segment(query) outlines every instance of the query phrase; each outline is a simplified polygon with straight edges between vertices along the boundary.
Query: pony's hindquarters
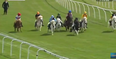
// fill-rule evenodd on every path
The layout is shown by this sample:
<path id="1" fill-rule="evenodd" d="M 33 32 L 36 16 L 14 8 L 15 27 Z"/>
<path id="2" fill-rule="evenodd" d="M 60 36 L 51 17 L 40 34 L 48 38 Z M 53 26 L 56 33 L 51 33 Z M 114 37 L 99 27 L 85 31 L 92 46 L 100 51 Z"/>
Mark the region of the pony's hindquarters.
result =
<path id="1" fill-rule="evenodd" d="M 37 24 L 36 28 L 38 31 L 38 28 L 41 32 L 42 24 L 41 20 L 40 20 L 36 22 L 38 23 Z"/>
<path id="2" fill-rule="evenodd" d="M 50 28 L 53 36 L 53 33 L 56 27 L 55 26 L 56 23 L 53 19 L 50 23 Z"/>
<path id="3" fill-rule="evenodd" d="M 42 23 L 43 17 L 42 16 L 38 16 L 37 18 L 37 22 L 36 29 L 38 30 L 39 28 L 40 32 L 42 27 Z"/>
<path id="4" fill-rule="evenodd" d="M 116 29 L 116 17 L 113 17 L 112 20 L 112 28 L 115 29 Z"/>
<path id="5" fill-rule="evenodd" d="M 56 27 L 57 30 L 60 30 L 61 26 L 61 22 L 63 22 L 59 19 L 61 18 L 57 18 L 57 22 Z"/>

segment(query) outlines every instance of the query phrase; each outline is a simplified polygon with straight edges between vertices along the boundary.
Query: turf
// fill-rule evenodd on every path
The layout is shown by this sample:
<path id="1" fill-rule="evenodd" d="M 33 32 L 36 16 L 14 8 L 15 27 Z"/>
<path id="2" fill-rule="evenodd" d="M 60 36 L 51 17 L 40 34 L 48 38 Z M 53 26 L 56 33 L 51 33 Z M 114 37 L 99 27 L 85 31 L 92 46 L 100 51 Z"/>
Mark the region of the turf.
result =
<path id="1" fill-rule="evenodd" d="M 71 59 L 109 59 L 110 57 L 110 53 L 112 52 L 116 52 L 115 43 L 115 35 L 116 31 L 111 31 L 113 30 L 107 27 L 107 22 L 105 22 L 104 15 L 105 14 L 101 13 L 103 19 L 99 20 L 97 15 L 96 20 L 92 15 L 94 15 L 92 12 L 91 15 L 91 17 L 88 17 L 88 29 L 83 33 L 81 33 L 77 36 L 72 33 L 68 32 L 65 31 L 65 28 L 62 28 L 60 32 L 55 32 L 53 36 L 47 33 L 47 23 L 51 15 L 57 16 L 57 13 L 60 13 L 63 19 L 64 20 L 69 9 L 66 9 L 53 0 L 27 0 L 24 2 L 13 2 L 9 1 L 10 7 L 8 11 L 8 15 L 2 15 L 3 11 L 4 10 L 0 9 L 0 32 L 7 35 L 23 40 L 41 47 L 46 49 L 54 53 L 67 57 Z M 6 42 L 5 46 L 5 50 L 4 55 L 10 57 L 8 59 L 12 58 L 13 59 L 18 59 L 19 51 L 19 42 L 14 42 L 13 51 L 13 55 L 11 58 L 10 55 L 10 40 L 6 39 L 5 42 Z M 34 24 L 35 18 L 34 20 L 34 15 L 35 15 L 38 10 L 43 16 L 44 18 L 44 27 L 42 27 L 42 31 L 35 31 Z M 14 31 L 13 24 L 15 20 L 15 17 L 18 12 L 21 12 L 22 16 L 21 15 L 23 24 L 22 32 L 18 33 L 15 33 Z M 39 59 L 59 59 L 46 53 L 41 51 L 40 54 Z M 22 55 L 22 59 L 26 59 L 27 57 L 27 51 L 28 45 L 23 45 Z M 31 48 L 30 57 L 30 59 L 32 59 L 36 58 L 36 53 L 37 49 L 33 48 Z M 74 17 L 79 17 L 80 20 L 82 13 L 81 14 L 73 12 Z M 0 49 L 0 58 L 7 58 L 2 55 L 1 50 Z M 1 46 L 1 41 L 2 37 L 0 35 L 0 48 Z M 107 18 L 111 14 L 108 12 L 106 13 L 108 13 Z M 93 13 L 92 9 L 91 7 L 91 13 L 92 11 Z M 83 10 L 82 8 L 82 12 L 84 12 Z M 0 1 L 1 2 L 3 1 L 0 0 Z M 98 15 L 97 11 L 96 12 Z M 1 4 L 3 3 L 0 3 Z"/>

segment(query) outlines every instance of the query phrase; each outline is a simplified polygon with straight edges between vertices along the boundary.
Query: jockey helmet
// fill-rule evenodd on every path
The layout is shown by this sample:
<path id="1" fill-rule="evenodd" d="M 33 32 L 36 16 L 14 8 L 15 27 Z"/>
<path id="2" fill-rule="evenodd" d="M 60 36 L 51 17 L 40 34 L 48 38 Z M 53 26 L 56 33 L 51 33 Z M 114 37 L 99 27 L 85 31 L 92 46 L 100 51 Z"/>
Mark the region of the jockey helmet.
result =
<path id="1" fill-rule="evenodd" d="M 51 17 L 52 18 L 54 18 L 53 14 Z"/>
<path id="2" fill-rule="evenodd" d="M 71 13 L 71 10 L 69 10 L 69 13 Z"/>
<path id="3" fill-rule="evenodd" d="M 77 16 L 75 19 L 78 20 Z"/>
<path id="4" fill-rule="evenodd" d="M 37 14 L 40 14 L 38 10 Z"/>
<path id="5" fill-rule="evenodd" d="M 60 15 L 59 12 L 58 15 Z"/>
<path id="6" fill-rule="evenodd" d="M 83 13 L 88 13 L 86 11 Z"/>
<path id="7" fill-rule="evenodd" d="M 18 16 L 21 16 L 21 13 L 18 13 Z"/>

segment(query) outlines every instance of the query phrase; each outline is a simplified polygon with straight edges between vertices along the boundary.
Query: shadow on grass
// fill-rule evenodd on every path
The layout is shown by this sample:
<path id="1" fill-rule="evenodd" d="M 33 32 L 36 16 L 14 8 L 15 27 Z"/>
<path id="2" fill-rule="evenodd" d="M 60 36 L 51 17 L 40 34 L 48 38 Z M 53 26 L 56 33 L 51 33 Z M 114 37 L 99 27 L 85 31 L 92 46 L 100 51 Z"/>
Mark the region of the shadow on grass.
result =
<path id="1" fill-rule="evenodd" d="M 71 34 L 66 35 L 69 36 L 75 36 L 77 35 Z"/>
<path id="2" fill-rule="evenodd" d="M 50 33 L 45 33 L 40 36 L 50 36 L 52 34 Z"/>
<path id="3" fill-rule="evenodd" d="M 68 32 L 66 30 L 62 30 L 58 31 L 58 30 L 54 32 Z"/>
<path id="4" fill-rule="evenodd" d="M 31 30 L 29 31 L 39 31 L 35 29 Z"/>
<path id="5" fill-rule="evenodd" d="M 111 33 L 115 31 L 113 31 L 104 31 L 101 33 Z"/>
<path id="6" fill-rule="evenodd" d="M 15 31 L 11 31 L 8 33 L 18 33 Z"/>

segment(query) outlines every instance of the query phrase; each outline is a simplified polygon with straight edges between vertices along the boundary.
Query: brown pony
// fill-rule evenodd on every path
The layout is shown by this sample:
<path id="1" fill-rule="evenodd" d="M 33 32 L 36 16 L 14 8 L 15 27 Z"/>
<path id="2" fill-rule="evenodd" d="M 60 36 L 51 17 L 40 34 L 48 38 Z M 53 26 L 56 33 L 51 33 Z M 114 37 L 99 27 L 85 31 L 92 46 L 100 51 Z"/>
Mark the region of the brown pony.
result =
<path id="1" fill-rule="evenodd" d="M 73 21 L 71 17 L 68 16 L 66 20 L 64 21 L 64 25 L 66 29 L 66 31 L 69 30 L 72 25 Z"/>
<path id="2" fill-rule="evenodd" d="M 22 23 L 20 20 L 17 20 L 14 24 L 14 30 L 18 32 L 20 32 L 21 31 Z"/>

